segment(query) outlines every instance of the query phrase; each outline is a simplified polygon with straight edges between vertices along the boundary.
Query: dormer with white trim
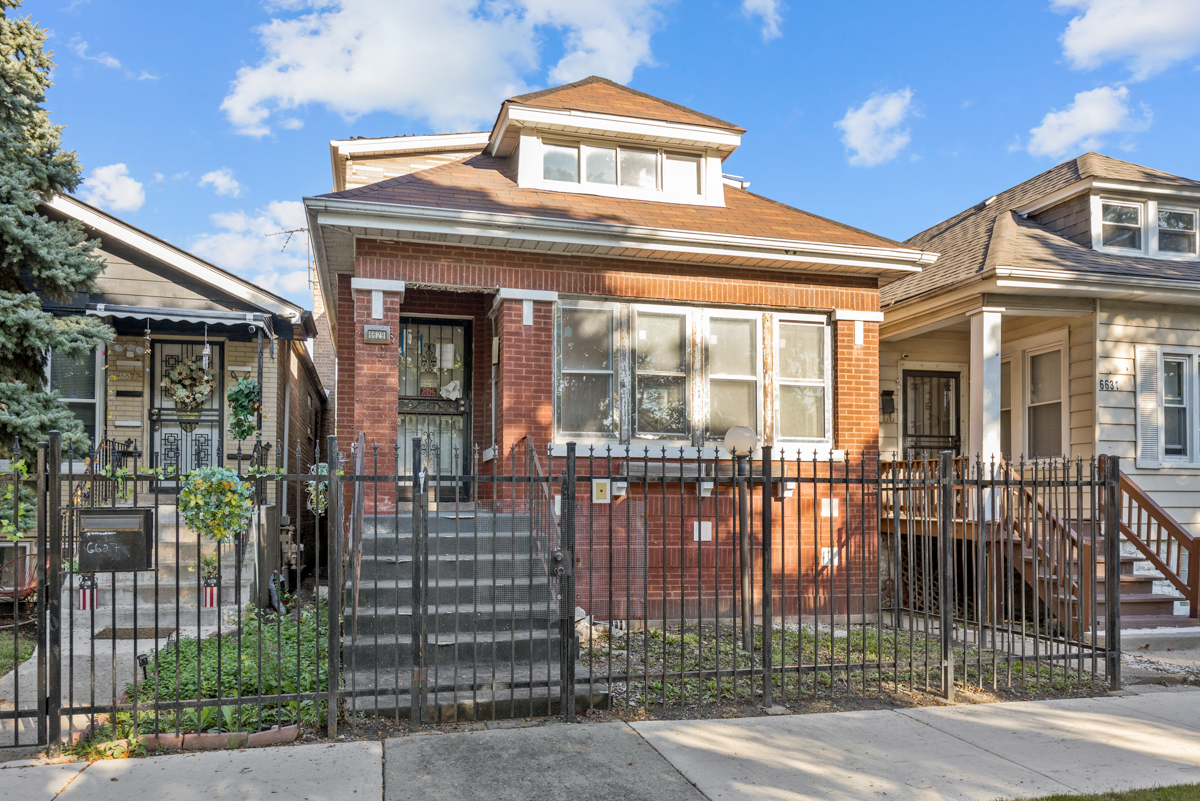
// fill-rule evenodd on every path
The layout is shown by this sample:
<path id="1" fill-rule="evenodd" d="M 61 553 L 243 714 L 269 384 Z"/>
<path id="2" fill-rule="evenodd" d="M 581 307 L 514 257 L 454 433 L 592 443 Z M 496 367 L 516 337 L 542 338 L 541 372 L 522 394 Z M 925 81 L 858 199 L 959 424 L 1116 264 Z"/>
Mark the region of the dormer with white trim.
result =
<path id="1" fill-rule="evenodd" d="M 596 77 L 573 84 L 504 101 L 484 152 L 497 157 L 517 159 L 517 185 L 525 188 L 690 205 L 725 206 L 722 164 L 738 147 L 744 129 Z M 615 96 L 610 111 L 598 110 L 604 92 Z"/>

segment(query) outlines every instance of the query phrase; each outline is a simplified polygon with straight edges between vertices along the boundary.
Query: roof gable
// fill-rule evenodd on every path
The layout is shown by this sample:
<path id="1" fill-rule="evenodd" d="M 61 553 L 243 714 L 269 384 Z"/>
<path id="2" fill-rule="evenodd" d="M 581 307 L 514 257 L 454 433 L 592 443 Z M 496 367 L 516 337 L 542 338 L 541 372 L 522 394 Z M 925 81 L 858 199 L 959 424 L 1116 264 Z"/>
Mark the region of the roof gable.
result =
<path id="1" fill-rule="evenodd" d="M 1031 225 L 1058 239 L 1067 240 L 1031 221 L 1021 220 L 1019 226 L 1012 223 L 1013 212 L 1085 179 L 1092 178 L 1184 187 L 1200 188 L 1200 182 L 1089 151 L 997 194 L 994 198 L 967 209 L 909 238 L 905 244 L 939 253 L 936 265 L 915 275 L 907 276 L 883 288 L 880 299 L 886 305 L 957 284 L 1003 262 L 996 259 L 1017 257 L 1007 240 L 1017 229 L 1028 230 Z M 1101 254 L 1089 248 L 1067 242 L 1074 248 L 1068 269 L 1083 270 L 1090 261 L 1099 273 L 1113 267 L 1101 255 L 1119 260 L 1132 257 Z M 1161 265 L 1161 260 L 1146 259 Z"/>
<path id="2" fill-rule="evenodd" d="M 506 103 L 588 112 L 718 128 L 741 133 L 746 132 L 743 128 L 723 120 L 630 88 L 598 76 L 591 76 L 577 82 L 509 98 Z"/>

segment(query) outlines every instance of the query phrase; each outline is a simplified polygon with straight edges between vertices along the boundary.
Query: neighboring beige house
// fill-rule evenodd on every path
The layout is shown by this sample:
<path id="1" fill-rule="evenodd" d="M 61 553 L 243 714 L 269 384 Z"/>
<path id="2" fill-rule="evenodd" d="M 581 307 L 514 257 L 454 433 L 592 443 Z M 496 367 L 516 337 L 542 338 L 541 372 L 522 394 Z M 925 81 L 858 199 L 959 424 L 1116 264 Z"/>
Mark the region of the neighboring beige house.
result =
<path id="1" fill-rule="evenodd" d="M 967 455 L 1025 457 L 1119 455 L 1125 473 L 1194 533 L 1200 533 L 1200 258 L 1197 248 L 1200 182 L 1089 152 L 993 196 L 909 239 L 906 244 L 941 254 L 933 266 L 882 288 L 880 386 L 886 404 L 890 392 L 896 410 L 881 423 L 881 450 L 908 458 L 950 448 Z"/>

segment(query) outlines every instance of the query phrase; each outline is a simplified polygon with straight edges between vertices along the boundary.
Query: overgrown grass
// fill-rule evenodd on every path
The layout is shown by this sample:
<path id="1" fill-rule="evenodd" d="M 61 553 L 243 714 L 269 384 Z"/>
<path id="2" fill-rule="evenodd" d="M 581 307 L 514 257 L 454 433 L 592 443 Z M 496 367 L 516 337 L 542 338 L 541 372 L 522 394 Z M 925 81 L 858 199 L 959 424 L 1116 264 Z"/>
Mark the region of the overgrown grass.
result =
<path id="1" fill-rule="evenodd" d="M 1200 801 L 1200 784 L 1184 784 L 1155 788 L 1134 790 L 1122 792 L 1111 792 L 1096 794 L 1058 794 L 1050 796 L 1041 797 L 1036 801 Z"/>
<path id="2" fill-rule="evenodd" d="M 323 601 L 318 608 L 312 606 L 285 616 L 249 609 L 242 613 L 237 630 L 229 634 L 202 639 L 188 638 L 164 646 L 150 656 L 146 680 L 126 685 L 126 695 L 140 704 L 158 703 L 159 709 L 119 713 L 113 721 L 97 727 L 90 737 L 76 745 L 73 751 L 86 756 L 101 743 L 115 739 L 135 738 L 139 734 L 187 732 L 252 732 L 298 722 L 314 726 L 324 720 L 326 704 L 319 700 L 289 700 L 288 695 L 326 692 L 328 685 L 328 612 Z M 229 701 L 219 705 L 186 708 L 188 702 L 207 699 Z M 237 697 L 272 696 L 272 700 L 261 703 L 237 703 Z M 186 707 L 181 711 L 161 708 L 178 700 Z"/>
<path id="3" fill-rule="evenodd" d="M 613 705 L 635 707 L 663 704 L 707 704 L 731 702 L 756 702 L 762 693 L 761 677 L 735 676 L 731 672 L 762 668 L 763 627 L 753 628 L 751 651 L 743 650 L 740 631 L 731 625 L 697 627 L 635 630 L 628 633 L 602 631 L 589 642 L 586 633 L 581 637 L 581 661 L 598 683 L 610 681 Z M 937 637 L 860 625 L 833 629 L 791 625 L 772 629 L 773 694 L 776 700 L 800 700 L 843 692 L 860 694 L 885 691 L 941 691 L 940 645 Z M 1005 663 L 1003 655 L 969 646 L 958 645 L 954 651 L 959 687 L 1051 693 L 1088 688 L 1095 684 L 1087 658 L 1081 672 L 1079 661 L 1034 664 L 1031 648 L 1026 662 Z M 718 671 L 723 675 L 687 676 Z"/>
<path id="4" fill-rule="evenodd" d="M 36 646 L 36 637 L 20 632 L 17 637 L 15 645 L 12 629 L 0 631 L 0 678 L 6 675 L 31 656 Z"/>

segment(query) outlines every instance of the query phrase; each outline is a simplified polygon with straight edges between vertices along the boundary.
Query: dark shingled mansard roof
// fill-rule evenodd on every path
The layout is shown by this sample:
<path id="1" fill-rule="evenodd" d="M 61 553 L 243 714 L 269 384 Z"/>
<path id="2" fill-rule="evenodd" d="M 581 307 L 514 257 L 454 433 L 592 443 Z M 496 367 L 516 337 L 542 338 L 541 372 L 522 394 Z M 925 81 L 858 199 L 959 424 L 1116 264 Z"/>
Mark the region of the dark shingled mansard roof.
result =
<path id="1" fill-rule="evenodd" d="M 1135 257 L 1100 252 L 1078 244 L 1029 219 L 1023 219 L 1012 210 L 1089 177 L 1200 188 L 1200 182 L 1090 152 L 1055 167 L 997 195 L 991 204 L 966 210 L 909 239 L 903 244 L 941 254 L 933 266 L 881 288 L 881 302 L 885 306 L 959 283 L 994 267 L 1002 266 L 1113 275 L 1200 280 L 1200 263 Z"/>

